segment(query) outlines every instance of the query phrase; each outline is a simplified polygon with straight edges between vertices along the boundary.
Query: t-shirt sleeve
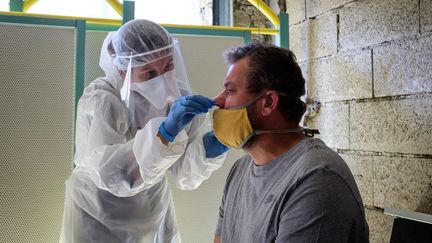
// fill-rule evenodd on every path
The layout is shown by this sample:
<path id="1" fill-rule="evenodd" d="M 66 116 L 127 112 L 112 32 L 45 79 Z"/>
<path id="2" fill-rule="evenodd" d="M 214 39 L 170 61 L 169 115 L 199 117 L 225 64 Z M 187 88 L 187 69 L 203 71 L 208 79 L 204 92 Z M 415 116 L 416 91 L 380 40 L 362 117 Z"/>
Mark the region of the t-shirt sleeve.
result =
<path id="1" fill-rule="evenodd" d="M 220 206 L 219 209 L 218 219 L 216 228 L 215 233 L 216 236 L 220 236 L 221 235 L 221 231 L 224 215 L 224 210 L 225 196 L 225 192 L 222 198 L 222 201 Z"/>
<path id="2" fill-rule="evenodd" d="M 291 193 L 282 210 L 280 218 L 277 237 L 275 242 L 279 243 L 296 242 L 362 242 L 355 239 L 357 233 L 350 230 L 355 229 L 362 228 L 362 225 L 354 225 L 361 223 L 361 219 L 357 220 L 355 219 L 361 217 L 361 209 L 354 197 L 349 187 L 342 178 L 330 169 L 324 168 L 313 172 L 302 179 Z"/>

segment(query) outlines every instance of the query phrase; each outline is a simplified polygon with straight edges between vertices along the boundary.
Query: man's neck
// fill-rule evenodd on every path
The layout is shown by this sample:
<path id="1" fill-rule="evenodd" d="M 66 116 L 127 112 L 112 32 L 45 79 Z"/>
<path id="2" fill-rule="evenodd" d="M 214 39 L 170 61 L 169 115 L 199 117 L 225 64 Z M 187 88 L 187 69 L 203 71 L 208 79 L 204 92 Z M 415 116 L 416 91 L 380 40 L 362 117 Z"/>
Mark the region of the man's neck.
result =
<path id="1" fill-rule="evenodd" d="M 301 141 L 307 137 L 301 133 L 284 133 L 272 134 L 263 134 L 259 135 L 251 146 L 247 149 L 247 153 L 252 157 L 256 165 L 264 165 L 274 160 L 287 151 L 293 147 Z"/>

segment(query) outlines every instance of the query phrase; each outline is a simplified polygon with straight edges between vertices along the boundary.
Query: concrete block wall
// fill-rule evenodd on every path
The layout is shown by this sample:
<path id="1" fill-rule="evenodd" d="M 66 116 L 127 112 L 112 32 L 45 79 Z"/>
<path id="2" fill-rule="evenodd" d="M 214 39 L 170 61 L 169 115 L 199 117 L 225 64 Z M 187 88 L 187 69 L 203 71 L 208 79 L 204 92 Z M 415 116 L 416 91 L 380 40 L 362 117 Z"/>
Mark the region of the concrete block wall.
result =
<path id="1" fill-rule="evenodd" d="M 311 101 L 320 101 L 322 105 L 318 112 L 305 120 L 308 126 L 320 128 L 320 138 L 341 155 L 350 167 L 359 187 L 366 209 L 366 215 L 370 229 L 370 241 L 374 243 L 390 242 L 393 218 L 382 213 L 384 208 L 391 207 L 432 214 L 432 0 L 271 0 L 270 4 L 276 12 L 285 7 L 289 14 L 290 48 L 295 52 L 307 82 L 307 99 Z M 236 12 L 234 18 L 242 19 L 241 14 Z M 234 0 L 246 4 L 247 0 Z M 280 7 L 281 2 L 287 6 Z"/>
<path id="2" fill-rule="evenodd" d="M 353 172 L 362 195 L 370 230 L 370 242 L 389 242 L 390 238 L 393 218 L 383 214 L 383 208 L 391 207 L 432 214 L 432 1 L 428 0 L 296 0 L 286 0 L 287 11 L 290 15 L 290 47 L 296 54 L 307 80 L 307 99 L 311 101 L 320 101 L 323 105 L 313 117 L 306 119 L 308 127 L 318 127 L 321 132 L 320 138 L 341 154 Z M 289 13 L 292 11 L 305 11 L 300 13 Z"/>

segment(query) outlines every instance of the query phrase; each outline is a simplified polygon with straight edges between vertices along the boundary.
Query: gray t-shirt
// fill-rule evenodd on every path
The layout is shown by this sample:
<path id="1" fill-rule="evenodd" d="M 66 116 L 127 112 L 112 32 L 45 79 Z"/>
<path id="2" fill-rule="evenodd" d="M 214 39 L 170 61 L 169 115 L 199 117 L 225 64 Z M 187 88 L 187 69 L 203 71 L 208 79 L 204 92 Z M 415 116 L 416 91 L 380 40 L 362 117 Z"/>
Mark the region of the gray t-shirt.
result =
<path id="1" fill-rule="evenodd" d="M 227 179 L 219 212 L 219 219 L 215 234 L 221 236 L 222 243 L 283 242 L 303 243 L 312 242 L 333 242 L 344 243 L 368 242 L 369 231 L 360 194 L 350 171 L 343 159 L 335 152 L 329 148 L 320 139 L 306 138 L 275 160 L 263 166 L 256 166 L 251 157 L 247 155 L 238 160 L 233 166 Z"/>

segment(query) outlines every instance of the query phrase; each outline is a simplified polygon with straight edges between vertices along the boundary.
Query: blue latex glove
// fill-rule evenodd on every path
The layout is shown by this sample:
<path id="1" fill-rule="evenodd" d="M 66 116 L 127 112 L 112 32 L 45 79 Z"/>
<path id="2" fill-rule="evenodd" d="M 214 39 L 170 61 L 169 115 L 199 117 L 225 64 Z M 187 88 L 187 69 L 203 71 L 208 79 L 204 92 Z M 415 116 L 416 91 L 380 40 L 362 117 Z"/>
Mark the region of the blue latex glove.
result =
<path id="1" fill-rule="evenodd" d="M 219 142 L 215 136 L 213 131 L 206 133 L 203 137 L 203 142 L 206 153 L 206 157 L 209 158 L 213 158 L 217 157 L 222 154 L 228 151 L 228 147 Z"/>
<path id="2" fill-rule="evenodd" d="M 170 142 L 174 140 L 177 135 L 197 114 L 206 113 L 209 109 L 215 105 L 215 102 L 203 96 L 199 95 L 192 95 L 190 96 L 184 96 L 179 98 L 174 102 L 168 115 L 166 120 L 159 126 L 159 131 L 163 138 Z"/>

